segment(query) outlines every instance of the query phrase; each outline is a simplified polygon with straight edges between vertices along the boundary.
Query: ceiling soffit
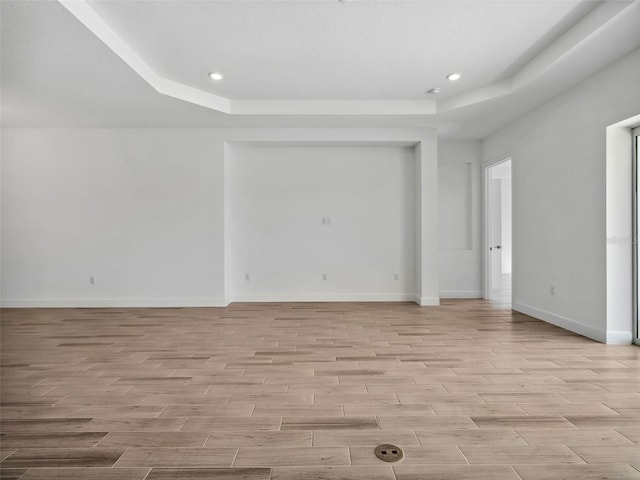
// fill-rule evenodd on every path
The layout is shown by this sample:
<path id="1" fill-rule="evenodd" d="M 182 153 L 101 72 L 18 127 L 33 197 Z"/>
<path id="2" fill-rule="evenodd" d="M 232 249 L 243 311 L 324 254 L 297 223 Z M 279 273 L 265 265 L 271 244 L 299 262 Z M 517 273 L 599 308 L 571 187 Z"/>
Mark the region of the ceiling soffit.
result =
<path id="1" fill-rule="evenodd" d="M 196 88 L 160 75 L 96 12 L 86 0 L 57 0 L 66 9 L 117 55 L 158 93 L 227 114 L 250 115 L 430 115 L 453 111 L 501 97 L 522 89 L 534 82 L 550 69 L 569 57 L 588 54 L 580 51 L 582 47 L 605 32 L 622 26 L 633 29 L 633 19 L 640 18 L 640 2 L 619 1 L 599 3 L 564 31 L 556 36 L 552 43 L 531 58 L 508 77 L 473 90 L 438 101 L 431 98 L 419 100 L 273 100 L 231 99 Z"/>

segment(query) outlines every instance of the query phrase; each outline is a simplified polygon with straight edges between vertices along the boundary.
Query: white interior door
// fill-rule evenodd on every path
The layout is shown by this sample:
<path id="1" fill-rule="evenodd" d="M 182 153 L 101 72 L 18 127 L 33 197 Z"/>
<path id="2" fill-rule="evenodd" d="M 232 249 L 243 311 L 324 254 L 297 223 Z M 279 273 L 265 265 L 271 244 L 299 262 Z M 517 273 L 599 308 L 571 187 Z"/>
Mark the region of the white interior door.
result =
<path id="1" fill-rule="evenodd" d="M 489 293 L 491 298 L 495 298 L 502 286 L 502 221 L 502 196 L 501 179 L 497 178 L 490 178 L 489 213 L 489 232 L 490 286 Z"/>
<path id="2" fill-rule="evenodd" d="M 485 240 L 486 246 L 485 259 L 486 273 L 485 277 L 487 298 L 505 305 L 510 305 L 512 293 L 511 288 L 512 262 L 511 263 L 512 241 L 512 195 L 511 160 L 509 159 L 497 164 L 487 167 L 485 180 L 486 202 Z"/>

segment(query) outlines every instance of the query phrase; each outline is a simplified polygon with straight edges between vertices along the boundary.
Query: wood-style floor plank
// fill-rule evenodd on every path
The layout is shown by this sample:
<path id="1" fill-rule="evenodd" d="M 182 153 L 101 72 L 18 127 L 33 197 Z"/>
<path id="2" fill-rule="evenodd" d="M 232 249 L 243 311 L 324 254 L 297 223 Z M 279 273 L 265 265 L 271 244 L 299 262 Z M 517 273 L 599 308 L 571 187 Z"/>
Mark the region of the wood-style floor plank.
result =
<path id="1" fill-rule="evenodd" d="M 0 468 L 0 479 L 7 480 L 17 480 L 23 477 L 26 472 L 27 474 L 28 469 L 18 469 Z"/>
<path id="2" fill-rule="evenodd" d="M 379 430 L 378 422 L 376 417 L 335 417 L 325 416 L 323 417 L 284 417 L 281 424 L 281 430 L 366 430 L 372 429 Z"/>
<path id="3" fill-rule="evenodd" d="M 557 480 L 561 479 L 598 480 L 608 479 L 615 480 L 636 480 L 640 479 L 640 472 L 629 465 L 516 465 L 515 468 L 523 480 Z"/>
<path id="4" fill-rule="evenodd" d="M 397 466 L 393 467 L 395 474 L 396 480 L 505 480 L 521 480 L 517 473 L 509 465 L 429 465 L 427 469 L 425 466 Z"/>
<path id="5" fill-rule="evenodd" d="M 4 468 L 60 467 L 111 467 L 123 454 L 126 449 L 68 448 L 36 448 L 20 449 L 3 461 L 0 465 Z"/>
<path id="6" fill-rule="evenodd" d="M 459 430 L 453 429 L 444 430 L 440 429 L 434 430 L 416 430 L 415 432 L 421 444 L 430 446 L 443 445 L 526 445 L 527 443 L 519 433 L 511 429 L 484 429 L 480 430 L 464 429 Z"/>
<path id="7" fill-rule="evenodd" d="M 350 463 L 348 448 L 326 447 L 292 447 L 278 450 L 271 448 L 249 447 L 241 447 L 234 462 L 234 466 L 326 466 L 349 465 Z"/>
<path id="8" fill-rule="evenodd" d="M 170 447 L 193 448 L 201 448 L 207 440 L 209 435 L 205 432 L 155 432 L 151 435 L 146 432 L 110 432 L 102 439 L 97 446 L 101 448 L 110 447 Z"/>
<path id="9" fill-rule="evenodd" d="M 561 464 L 574 463 L 581 464 L 585 462 L 570 449 L 565 446 L 494 446 L 477 445 L 473 446 L 461 446 L 460 449 L 470 464 Z"/>
<path id="10" fill-rule="evenodd" d="M 244 446 L 256 446 L 268 448 L 286 449 L 288 447 L 312 447 L 313 432 L 308 431 L 225 431 L 223 432 L 211 432 L 208 436 L 205 446 L 207 448 L 239 447 Z"/>
<path id="11" fill-rule="evenodd" d="M 271 468 L 207 468 L 209 469 L 193 468 L 172 469 L 166 468 L 153 468 L 145 480 L 270 480 Z"/>
<path id="12" fill-rule="evenodd" d="M 149 472 L 150 468 L 105 468 L 96 467 L 92 468 L 33 468 L 27 471 L 25 475 L 19 478 L 21 480 L 145 480 Z"/>
<path id="13" fill-rule="evenodd" d="M 237 452 L 237 448 L 220 448 L 214 449 L 192 448 L 157 447 L 158 448 L 138 447 L 133 447 L 127 449 L 123 456 L 118 460 L 117 467 L 145 467 L 149 466 L 154 467 L 230 467 L 232 464 Z"/>
<path id="14" fill-rule="evenodd" d="M 525 429 L 517 431 L 521 436 L 529 445 L 628 445 L 634 444 L 630 439 L 612 429 L 594 429 L 584 428 L 582 429 Z"/>
<path id="15" fill-rule="evenodd" d="M 590 445 L 581 445 L 579 446 L 569 446 L 569 448 L 582 458 L 587 463 L 591 464 L 596 463 L 630 463 L 640 461 L 640 446 L 636 445 L 609 445 L 605 446 L 601 445 L 594 446 Z"/>
<path id="16" fill-rule="evenodd" d="M 281 467 L 275 467 L 272 473 L 271 480 L 371 480 L 395 480 L 391 466 L 362 467 L 357 465 L 353 467 L 311 467 L 303 468 Z"/>
<path id="17" fill-rule="evenodd" d="M 56 432 L 48 433 L 14 434 L 0 434 L 0 445 L 4 448 L 14 449 L 27 448 L 56 448 L 62 445 L 66 448 L 92 448 L 108 434 L 105 432 Z"/>

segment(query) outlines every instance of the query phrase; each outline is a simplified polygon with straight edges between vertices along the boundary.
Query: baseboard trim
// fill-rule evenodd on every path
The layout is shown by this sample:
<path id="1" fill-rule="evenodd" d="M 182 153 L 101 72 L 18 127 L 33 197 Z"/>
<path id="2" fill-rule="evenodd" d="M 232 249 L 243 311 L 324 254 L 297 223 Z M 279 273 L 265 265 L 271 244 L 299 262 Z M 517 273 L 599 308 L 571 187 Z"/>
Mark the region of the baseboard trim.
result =
<path id="1" fill-rule="evenodd" d="M 119 308 L 149 308 L 192 307 L 224 307 L 228 305 L 224 298 L 193 298 L 171 299 L 4 299 L 0 301 L 1 308 Z"/>
<path id="2" fill-rule="evenodd" d="M 414 300 L 418 305 L 423 306 L 439 306 L 440 304 L 440 297 L 424 297 L 416 296 L 415 295 Z"/>
<path id="3" fill-rule="evenodd" d="M 631 345 L 633 342 L 633 336 L 632 332 L 622 331 L 607 331 L 606 336 L 606 343 L 616 345 Z"/>
<path id="4" fill-rule="evenodd" d="M 447 290 L 443 291 L 440 291 L 440 298 L 455 299 L 477 299 L 482 298 L 482 292 L 479 290 Z"/>
<path id="5" fill-rule="evenodd" d="M 562 316 L 528 305 L 518 302 L 513 302 L 512 307 L 513 310 L 523 313 L 570 331 L 597 341 L 603 343 L 608 343 L 606 332 L 604 332 L 567 317 Z"/>
<path id="6" fill-rule="evenodd" d="M 411 294 L 323 294 L 264 294 L 234 295 L 231 302 L 307 302 L 392 302 L 415 301 L 415 295 Z"/>
<path id="7" fill-rule="evenodd" d="M 267 294 L 260 294 L 256 295 L 237 295 L 230 299 L 212 297 L 212 298 L 155 299 L 1 299 L 0 308 L 155 308 L 190 307 L 225 307 L 234 302 L 336 302 L 414 302 L 421 306 L 440 306 L 440 297 L 423 297 L 413 294 L 299 294 L 295 295 Z"/>

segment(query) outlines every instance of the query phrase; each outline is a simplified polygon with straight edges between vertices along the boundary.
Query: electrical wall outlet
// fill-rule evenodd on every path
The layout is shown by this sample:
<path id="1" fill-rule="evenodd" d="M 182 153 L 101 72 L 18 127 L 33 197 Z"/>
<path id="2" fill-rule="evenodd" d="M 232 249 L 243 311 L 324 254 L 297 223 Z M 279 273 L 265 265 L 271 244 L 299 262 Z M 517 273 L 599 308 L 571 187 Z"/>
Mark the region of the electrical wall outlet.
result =
<path id="1" fill-rule="evenodd" d="M 89 279 L 89 284 L 92 285 L 96 285 L 97 280 L 95 276 L 90 276 Z"/>
<path id="2" fill-rule="evenodd" d="M 550 285 L 549 290 L 549 294 L 552 295 L 556 295 L 556 289 L 554 285 Z"/>

